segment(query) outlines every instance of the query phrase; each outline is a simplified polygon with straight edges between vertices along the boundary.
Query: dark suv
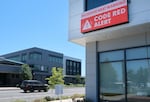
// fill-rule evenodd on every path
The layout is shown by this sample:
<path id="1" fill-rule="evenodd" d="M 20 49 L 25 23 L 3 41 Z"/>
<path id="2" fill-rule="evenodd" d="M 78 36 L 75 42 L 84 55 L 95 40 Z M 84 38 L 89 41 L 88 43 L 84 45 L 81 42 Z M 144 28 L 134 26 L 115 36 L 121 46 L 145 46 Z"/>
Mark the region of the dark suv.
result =
<path id="1" fill-rule="evenodd" d="M 30 91 L 31 92 L 35 91 L 33 90 L 38 90 L 39 91 L 44 90 L 46 93 L 48 90 L 48 85 L 47 84 L 43 84 L 41 81 L 35 80 L 25 80 L 21 83 L 20 88 L 24 90 L 24 92 Z"/>

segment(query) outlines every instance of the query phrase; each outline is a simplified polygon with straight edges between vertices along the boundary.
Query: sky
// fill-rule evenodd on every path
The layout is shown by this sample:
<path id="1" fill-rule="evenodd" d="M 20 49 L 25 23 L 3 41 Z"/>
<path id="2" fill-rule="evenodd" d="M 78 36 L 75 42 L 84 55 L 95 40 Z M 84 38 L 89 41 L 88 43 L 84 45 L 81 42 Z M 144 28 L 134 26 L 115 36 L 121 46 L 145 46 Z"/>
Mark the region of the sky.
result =
<path id="1" fill-rule="evenodd" d="M 0 41 L 0 55 L 6 54 L 12 52 L 29 48 L 33 47 L 37 47 L 45 49 L 62 53 L 66 56 L 68 56 L 78 58 L 82 60 L 82 76 L 85 76 L 85 48 L 82 46 L 73 43 L 68 41 L 68 37 L 69 7 L 68 0 L 0 0 L 0 36 L 1 34 Z"/>

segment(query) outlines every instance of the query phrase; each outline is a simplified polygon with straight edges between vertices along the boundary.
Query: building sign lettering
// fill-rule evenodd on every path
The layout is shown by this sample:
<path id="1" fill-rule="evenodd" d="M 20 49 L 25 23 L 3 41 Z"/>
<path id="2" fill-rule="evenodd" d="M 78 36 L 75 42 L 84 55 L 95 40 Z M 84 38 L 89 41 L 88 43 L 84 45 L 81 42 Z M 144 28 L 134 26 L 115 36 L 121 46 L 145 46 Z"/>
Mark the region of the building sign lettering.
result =
<path id="1" fill-rule="evenodd" d="M 81 16 L 81 33 L 84 33 L 99 29 L 105 28 L 108 27 L 115 25 L 124 23 L 128 22 L 128 13 L 127 0 L 118 0 L 116 1 L 115 1 L 111 3 L 99 7 L 88 11 L 83 13 Z"/>

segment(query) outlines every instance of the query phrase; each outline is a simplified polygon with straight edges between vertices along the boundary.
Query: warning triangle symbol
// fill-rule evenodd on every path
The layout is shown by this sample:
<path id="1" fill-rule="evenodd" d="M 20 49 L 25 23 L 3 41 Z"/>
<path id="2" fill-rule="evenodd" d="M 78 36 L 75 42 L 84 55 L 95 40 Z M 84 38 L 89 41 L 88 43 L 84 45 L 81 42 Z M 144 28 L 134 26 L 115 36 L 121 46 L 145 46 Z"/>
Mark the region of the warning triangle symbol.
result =
<path id="1" fill-rule="evenodd" d="M 86 30 L 91 28 L 92 27 L 89 21 L 87 19 L 85 22 L 82 30 Z"/>

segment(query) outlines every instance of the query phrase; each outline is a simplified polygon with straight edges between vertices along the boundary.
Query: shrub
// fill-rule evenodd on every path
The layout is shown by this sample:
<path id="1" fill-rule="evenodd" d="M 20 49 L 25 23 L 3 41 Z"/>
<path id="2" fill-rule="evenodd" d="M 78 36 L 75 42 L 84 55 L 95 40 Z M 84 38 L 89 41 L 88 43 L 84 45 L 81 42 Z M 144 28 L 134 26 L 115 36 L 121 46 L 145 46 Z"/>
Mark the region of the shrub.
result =
<path id="1" fill-rule="evenodd" d="M 43 98 L 46 99 L 44 100 L 51 101 L 51 97 L 49 96 L 47 96 Z"/>
<path id="2" fill-rule="evenodd" d="M 44 99 L 47 101 L 51 101 L 55 100 L 55 98 L 48 96 L 47 95 Z"/>

